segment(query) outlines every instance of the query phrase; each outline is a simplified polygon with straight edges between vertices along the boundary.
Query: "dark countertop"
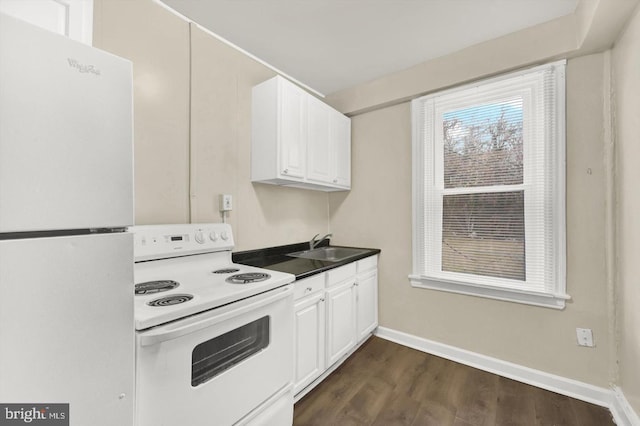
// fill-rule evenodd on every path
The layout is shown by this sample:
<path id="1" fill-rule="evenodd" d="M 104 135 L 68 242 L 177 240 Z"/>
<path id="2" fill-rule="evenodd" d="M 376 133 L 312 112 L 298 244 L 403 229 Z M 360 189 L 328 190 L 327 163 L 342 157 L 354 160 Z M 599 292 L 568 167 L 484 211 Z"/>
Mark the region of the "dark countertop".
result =
<path id="1" fill-rule="evenodd" d="M 294 274 L 298 280 L 368 257 L 381 253 L 381 249 L 374 249 L 355 247 L 347 247 L 368 250 L 366 252 L 337 262 L 291 257 L 286 254 L 307 250 L 309 249 L 309 242 L 293 244 L 232 253 L 232 261 L 236 263 Z M 329 241 L 325 240 L 316 247 L 324 247 L 329 246 Z M 330 246 L 333 247 L 345 247 L 347 246 Z"/>

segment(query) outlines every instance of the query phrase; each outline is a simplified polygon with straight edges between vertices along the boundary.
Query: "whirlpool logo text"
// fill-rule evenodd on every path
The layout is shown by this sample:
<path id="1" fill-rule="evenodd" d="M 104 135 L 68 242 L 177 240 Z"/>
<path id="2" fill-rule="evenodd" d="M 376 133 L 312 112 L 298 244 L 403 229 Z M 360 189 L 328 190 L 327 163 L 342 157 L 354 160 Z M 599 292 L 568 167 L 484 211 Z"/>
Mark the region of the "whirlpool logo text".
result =
<path id="1" fill-rule="evenodd" d="M 77 69 L 80 73 L 89 73 L 93 74 L 97 76 L 100 76 L 101 74 L 100 70 L 93 65 L 89 64 L 83 64 L 73 58 L 67 58 L 68 63 L 70 67 Z"/>

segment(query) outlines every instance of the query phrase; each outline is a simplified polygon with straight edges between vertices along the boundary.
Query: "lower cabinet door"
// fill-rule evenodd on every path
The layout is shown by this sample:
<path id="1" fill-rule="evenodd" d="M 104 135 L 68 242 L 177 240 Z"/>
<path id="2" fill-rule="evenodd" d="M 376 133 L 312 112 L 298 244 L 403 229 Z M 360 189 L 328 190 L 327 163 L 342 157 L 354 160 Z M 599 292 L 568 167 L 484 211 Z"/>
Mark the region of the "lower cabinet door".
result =
<path id="1" fill-rule="evenodd" d="M 325 368 L 325 304 L 324 291 L 315 294 L 296 301 L 294 306 L 295 318 L 294 324 L 295 342 L 294 350 L 295 350 L 294 394 L 298 393 L 324 372 Z"/>
<path id="2" fill-rule="evenodd" d="M 327 290 L 326 294 L 328 323 L 327 324 L 327 366 L 331 365 L 338 360 L 350 350 L 356 343 L 356 301 L 355 294 L 355 277 L 341 284 Z"/>
<path id="3" fill-rule="evenodd" d="M 378 326 L 378 302 L 377 279 L 377 269 L 364 274 L 358 275 L 357 290 L 357 327 L 358 341 L 362 340 Z"/>

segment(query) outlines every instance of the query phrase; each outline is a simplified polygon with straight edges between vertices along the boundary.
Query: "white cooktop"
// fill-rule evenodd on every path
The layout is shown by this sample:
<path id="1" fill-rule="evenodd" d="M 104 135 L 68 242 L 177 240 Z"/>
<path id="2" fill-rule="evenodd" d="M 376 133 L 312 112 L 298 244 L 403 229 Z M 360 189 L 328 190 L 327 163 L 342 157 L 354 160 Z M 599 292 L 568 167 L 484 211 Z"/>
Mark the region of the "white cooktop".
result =
<path id="1" fill-rule="evenodd" d="M 189 224 L 187 225 L 156 225 L 131 228 L 135 243 L 134 247 L 136 262 L 134 269 L 134 280 L 136 284 L 158 281 L 173 281 L 179 284 L 175 288 L 165 291 L 136 295 L 134 301 L 134 311 L 136 330 L 142 330 L 218 307 L 280 287 L 295 281 L 295 276 L 291 274 L 231 263 L 231 254 L 233 240 L 230 227 L 225 224 Z M 270 276 L 263 281 L 243 284 L 229 283 L 226 278 L 243 273 L 263 273 Z M 237 269 L 237 271 L 217 273 L 220 269 Z M 182 303 L 173 304 L 173 300 L 187 300 Z M 227 236 L 222 240 L 221 235 Z"/>

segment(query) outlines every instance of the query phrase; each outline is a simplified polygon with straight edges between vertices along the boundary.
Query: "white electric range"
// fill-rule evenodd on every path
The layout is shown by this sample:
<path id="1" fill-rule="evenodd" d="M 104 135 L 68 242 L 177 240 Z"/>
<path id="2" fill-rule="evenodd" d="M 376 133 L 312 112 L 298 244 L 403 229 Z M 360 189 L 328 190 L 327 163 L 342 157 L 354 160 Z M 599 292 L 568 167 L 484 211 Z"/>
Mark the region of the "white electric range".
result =
<path id="1" fill-rule="evenodd" d="M 291 424 L 293 405 L 292 385 L 293 341 L 293 275 L 232 263 L 233 236 L 229 224 L 206 224 L 133 226 L 135 263 L 134 269 L 135 285 L 134 312 L 136 332 L 136 424 L 140 426 L 267 424 Z"/>

